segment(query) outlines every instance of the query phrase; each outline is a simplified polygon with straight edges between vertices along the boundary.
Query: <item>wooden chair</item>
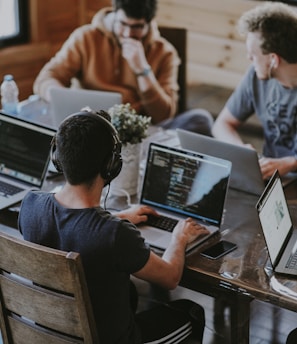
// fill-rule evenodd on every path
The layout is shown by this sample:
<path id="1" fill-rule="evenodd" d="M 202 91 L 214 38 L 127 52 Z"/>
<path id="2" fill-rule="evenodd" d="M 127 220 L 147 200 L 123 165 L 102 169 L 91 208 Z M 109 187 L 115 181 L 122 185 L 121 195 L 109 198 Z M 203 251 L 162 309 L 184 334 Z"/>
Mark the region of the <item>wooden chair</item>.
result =
<path id="1" fill-rule="evenodd" d="M 187 78 L 186 74 L 187 54 L 187 29 L 183 28 L 166 27 L 160 26 L 159 29 L 161 36 L 168 40 L 175 48 L 177 51 L 181 61 L 179 68 L 178 77 L 178 83 L 180 88 L 179 93 L 179 97 L 177 114 L 179 114 L 187 109 Z"/>
<path id="2" fill-rule="evenodd" d="M 87 343 L 94 344 L 99 342 L 90 302 L 80 255 L 73 252 L 64 252 L 28 242 L 0 232 L 0 323 L 4 344 L 48 344 Z"/>

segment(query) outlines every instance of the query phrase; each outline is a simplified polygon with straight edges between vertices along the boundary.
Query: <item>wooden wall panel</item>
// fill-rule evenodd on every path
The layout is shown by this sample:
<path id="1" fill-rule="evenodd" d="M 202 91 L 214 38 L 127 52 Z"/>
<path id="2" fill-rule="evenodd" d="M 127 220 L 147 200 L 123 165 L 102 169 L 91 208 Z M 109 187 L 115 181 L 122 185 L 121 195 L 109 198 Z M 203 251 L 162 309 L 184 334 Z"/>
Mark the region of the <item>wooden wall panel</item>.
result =
<path id="1" fill-rule="evenodd" d="M 241 42 L 233 40 L 211 36 L 190 32 L 188 35 L 188 54 L 193 64 L 199 64 L 208 65 L 214 68 L 225 68 L 232 71 L 242 73 L 242 68 L 246 69 L 249 64 L 249 62 L 246 57 L 246 50 L 244 44 Z"/>
<path id="2" fill-rule="evenodd" d="M 109 7 L 112 6 L 112 1 L 110 0 L 86 0 L 87 13 L 86 16 L 87 21 L 90 22 L 95 13 L 101 8 L 105 7 Z"/>
<path id="3" fill-rule="evenodd" d="M 188 62 L 187 67 L 188 83 L 191 84 L 203 83 L 217 85 L 230 88 L 234 88 L 238 83 L 249 64 L 246 58 L 246 52 L 244 38 L 238 35 L 236 24 L 241 14 L 245 11 L 259 4 L 259 1 L 233 0 L 225 0 L 221 1 L 215 0 L 160 0 L 157 18 L 160 25 L 184 27 L 188 30 L 188 52 L 187 50 Z"/>

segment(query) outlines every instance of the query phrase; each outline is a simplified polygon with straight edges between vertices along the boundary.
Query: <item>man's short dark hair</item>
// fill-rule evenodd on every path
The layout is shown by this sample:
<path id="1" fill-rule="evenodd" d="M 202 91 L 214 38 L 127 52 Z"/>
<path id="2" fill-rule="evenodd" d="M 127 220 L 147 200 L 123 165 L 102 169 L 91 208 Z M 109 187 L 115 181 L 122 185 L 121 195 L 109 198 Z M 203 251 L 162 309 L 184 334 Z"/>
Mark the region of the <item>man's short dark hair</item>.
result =
<path id="1" fill-rule="evenodd" d="M 56 145 L 57 157 L 63 169 L 63 171 L 68 182 L 73 185 L 84 184 L 91 184 L 94 178 L 98 176 L 110 158 L 114 147 L 114 142 L 110 132 L 104 124 L 95 117 L 99 114 L 86 112 L 72 115 L 62 122 L 58 130 L 56 137 Z"/>
<path id="2" fill-rule="evenodd" d="M 148 23 L 155 17 L 157 9 L 157 0 L 113 0 L 113 5 L 116 11 L 117 10 L 122 9 L 129 18 L 140 19 L 145 19 Z"/>

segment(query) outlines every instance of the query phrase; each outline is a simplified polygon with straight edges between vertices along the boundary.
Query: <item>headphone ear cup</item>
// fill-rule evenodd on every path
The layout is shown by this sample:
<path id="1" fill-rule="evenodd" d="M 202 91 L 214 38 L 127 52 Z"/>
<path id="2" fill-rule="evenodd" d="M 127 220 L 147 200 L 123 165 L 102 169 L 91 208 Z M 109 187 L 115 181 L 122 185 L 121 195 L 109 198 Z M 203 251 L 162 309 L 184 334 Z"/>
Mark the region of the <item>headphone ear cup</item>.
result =
<path id="1" fill-rule="evenodd" d="M 58 173 L 63 173 L 63 170 L 61 164 L 58 159 L 57 157 L 56 140 L 56 136 L 54 136 L 51 142 L 51 149 L 50 154 L 51 160 Z"/>
<path id="2" fill-rule="evenodd" d="M 101 174 L 102 178 L 107 182 L 105 182 L 106 186 L 108 184 L 114 179 L 118 176 L 122 168 L 121 146 L 120 142 L 117 142 L 114 148 L 111 156 L 104 168 L 102 168 Z"/>

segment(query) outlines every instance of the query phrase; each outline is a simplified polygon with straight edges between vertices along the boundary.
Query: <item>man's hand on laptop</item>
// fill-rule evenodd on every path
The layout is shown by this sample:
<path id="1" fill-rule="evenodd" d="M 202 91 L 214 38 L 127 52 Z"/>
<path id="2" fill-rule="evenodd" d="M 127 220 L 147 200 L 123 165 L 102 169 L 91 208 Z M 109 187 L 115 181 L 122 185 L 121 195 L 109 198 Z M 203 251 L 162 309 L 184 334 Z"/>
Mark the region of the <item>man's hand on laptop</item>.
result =
<path id="1" fill-rule="evenodd" d="M 277 158 L 261 157 L 259 161 L 260 166 L 262 175 L 264 180 L 269 179 L 273 174 L 276 169 L 277 169 L 280 175 L 283 176 L 290 172 L 296 171 L 297 167 L 297 161 L 295 157 L 293 156 L 289 156 L 287 157 Z"/>
<path id="2" fill-rule="evenodd" d="M 138 224 L 147 221 L 147 215 L 153 215 L 158 216 L 158 213 L 152 208 L 148 206 L 140 205 L 134 205 L 128 209 L 122 211 L 115 214 L 117 216 L 122 219 L 124 219 L 128 220 L 134 224 Z"/>
<path id="3" fill-rule="evenodd" d="M 199 224 L 191 218 L 187 218 L 187 219 L 179 221 L 173 232 L 174 236 L 176 236 L 177 240 L 181 241 L 185 241 L 186 245 L 190 243 L 199 237 L 209 234 L 209 231 L 203 226 Z"/>

